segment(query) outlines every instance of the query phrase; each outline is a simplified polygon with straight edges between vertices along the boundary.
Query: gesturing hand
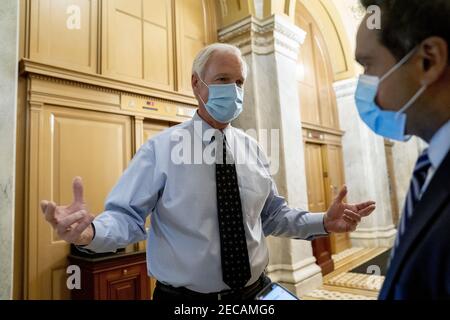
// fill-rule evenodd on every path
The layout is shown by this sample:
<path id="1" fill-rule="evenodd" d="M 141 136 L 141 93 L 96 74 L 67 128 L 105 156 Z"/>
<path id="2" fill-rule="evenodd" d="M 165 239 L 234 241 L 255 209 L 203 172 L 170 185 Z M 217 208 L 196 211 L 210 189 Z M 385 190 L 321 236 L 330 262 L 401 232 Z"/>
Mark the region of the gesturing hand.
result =
<path id="1" fill-rule="evenodd" d="M 72 243 L 76 245 L 87 245 L 92 241 L 93 235 L 93 230 L 91 223 L 95 217 L 88 212 L 85 202 L 83 199 L 83 185 L 80 177 L 75 177 L 73 181 L 73 196 L 74 196 L 72 204 L 64 206 L 57 206 L 55 203 L 44 200 L 40 202 L 41 209 L 45 216 L 45 218 L 52 226 L 57 233 L 59 237 L 69 243 Z"/>
<path id="2" fill-rule="evenodd" d="M 355 231 L 356 227 L 360 222 L 362 217 L 365 217 L 371 214 L 376 208 L 374 201 L 369 201 L 357 204 L 347 204 L 342 202 L 347 193 L 347 187 L 343 186 L 336 198 L 334 200 L 327 212 L 324 218 L 324 223 L 325 229 L 329 232 L 339 233 Z"/>

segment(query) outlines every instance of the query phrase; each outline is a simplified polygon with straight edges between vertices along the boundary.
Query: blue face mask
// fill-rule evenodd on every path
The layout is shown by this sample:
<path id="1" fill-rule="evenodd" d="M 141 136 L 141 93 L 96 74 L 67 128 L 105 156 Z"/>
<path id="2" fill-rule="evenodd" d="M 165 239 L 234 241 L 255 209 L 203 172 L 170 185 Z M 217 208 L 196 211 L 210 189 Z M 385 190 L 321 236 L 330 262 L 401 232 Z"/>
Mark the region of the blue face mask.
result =
<path id="1" fill-rule="evenodd" d="M 199 96 L 207 111 L 211 116 L 212 118 L 221 123 L 229 123 L 238 117 L 241 113 L 243 109 L 243 89 L 239 87 L 234 83 L 221 85 L 207 85 L 203 80 L 199 78 L 202 83 L 209 89 L 208 100 L 206 104 L 200 96 Z"/>
<path id="2" fill-rule="evenodd" d="M 376 97 L 378 92 L 379 84 L 383 81 L 410 59 L 416 51 L 416 48 L 408 54 L 381 78 L 375 76 L 361 75 L 359 79 L 355 97 L 356 105 L 361 119 L 377 134 L 386 138 L 401 141 L 406 141 L 411 137 L 405 135 L 406 123 L 407 118 L 405 111 L 411 107 L 423 93 L 427 88 L 427 84 L 423 85 L 415 95 L 397 112 L 382 110 L 376 103 Z"/>

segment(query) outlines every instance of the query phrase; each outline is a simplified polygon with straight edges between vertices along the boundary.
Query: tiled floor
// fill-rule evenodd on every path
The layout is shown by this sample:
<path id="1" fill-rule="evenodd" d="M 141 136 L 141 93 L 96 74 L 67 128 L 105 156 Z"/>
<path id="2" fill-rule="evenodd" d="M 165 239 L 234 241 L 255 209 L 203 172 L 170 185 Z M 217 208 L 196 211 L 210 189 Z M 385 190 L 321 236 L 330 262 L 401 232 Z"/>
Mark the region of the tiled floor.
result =
<path id="1" fill-rule="evenodd" d="M 353 273 L 349 271 L 388 250 L 388 248 L 351 248 L 333 256 L 335 266 L 335 270 L 324 277 L 324 285 L 320 288 L 311 292 L 307 295 L 302 297 L 302 299 L 309 300 L 376 300 L 384 280 L 384 276 L 367 274 Z"/>

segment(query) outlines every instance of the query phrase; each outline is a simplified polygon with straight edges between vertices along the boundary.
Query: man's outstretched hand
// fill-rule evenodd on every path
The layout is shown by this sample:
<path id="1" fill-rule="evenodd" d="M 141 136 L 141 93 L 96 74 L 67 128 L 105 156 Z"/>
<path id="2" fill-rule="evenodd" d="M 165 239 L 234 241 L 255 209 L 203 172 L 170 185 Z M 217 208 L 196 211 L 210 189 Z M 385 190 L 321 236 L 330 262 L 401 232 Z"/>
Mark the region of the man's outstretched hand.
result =
<path id="1" fill-rule="evenodd" d="M 55 203 L 44 200 L 40 202 L 41 209 L 45 216 L 45 218 L 52 226 L 57 233 L 59 237 L 69 243 L 72 243 L 76 245 L 87 245 L 92 241 L 94 233 L 91 223 L 94 219 L 94 216 L 88 212 L 87 207 L 83 199 L 83 187 L 81 177 L 75 177 L 73 181 L 73 196 L 74 198 L 72 204 L 64 206 L 57 206 Z"/>
<path id="2" fill-rule="evenodd" d="M 324 218 L 324 225 L 327 232 L 341 233 L 348 232 L 353 232 L 363 217 L 370 215 L 376 208 L 374 201 L 369 201 L 357 204 L 347 204 L 342 202 L 347 193 L 347 187 L 343 186 L 336 198 L 334 200 L 327 212 Z"/>

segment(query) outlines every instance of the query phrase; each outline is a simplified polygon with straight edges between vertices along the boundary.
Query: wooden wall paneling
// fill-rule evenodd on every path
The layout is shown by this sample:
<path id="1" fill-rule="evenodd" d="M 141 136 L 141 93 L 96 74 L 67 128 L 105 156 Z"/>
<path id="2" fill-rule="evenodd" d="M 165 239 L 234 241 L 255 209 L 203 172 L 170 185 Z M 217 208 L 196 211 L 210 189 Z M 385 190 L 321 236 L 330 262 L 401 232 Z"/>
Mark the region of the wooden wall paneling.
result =
<path id="1" fill-rule="evenodd" d="M 143 133 L 144 131 L 143 126 L 144 122 L 144 117 L 139 116 L 135 116 L 134 119 L 134 127 L 133 125 L 134 132 L 133 130 L 134 136 L 134 144 L 133 153 L 134 155 L 143 144 L 144 142 Z"/>
<path id="2" fill-rule="evenodd" d="M 173 41 L 172 5 L 171 0 L 115 0 L 103 2 L 102 41 L 102 74 L 126 81 L 138 83 L 158 89 L 174 91 L 174 64 Z"/>
<path id="3" fill-rule="evenodd" d="M 172 5 L 170 0 L 143 0 L 143 4 L 144 60 L 144 78 L 147 82 L 158 83 L 163 88 L 170 90 L 174 90 L 174 57 L 173 38 Z"/>
<path id="4" fill-rule="evenodd" d="M 102 212 L 105 198 L 137 149 L 150 137 L 171 125 L 187 120 L 195 103 L 190 86 L 191 63 L 198 51 L 207 43 L 217 39 L 213 0 L 70 0 L 21 0 L 20 71 L 27 86 L 27 99 L 23 103 L 27 116 L 23 121 L 26 141 L 22 171 L 24 192 L 16 194 L 24 204 L 23 213 L 17 212 L 18 218 L 22 217 L 25 226 L 21 236 L 25 238 L 20 251 L 24 260 L 16 259 L 17 265 L 22 264 L 24 269 L 23 281 L 15 281 L 15 296 L 32 299 L 64 299 L 70 297 L 65 285 L 67 277 L 65 270 L 69 246 L 58 238 L 44 220 L 39 207 L 40 200 L 49 199 L 58 203 L 70 202 L 72 198 L 71 183 L 74 175 L 82 175 L 86 188 L 86 197 L 92 211 L 98 213 Z M 143 101 L 157 101 L 158 110 L 152 110 L 123 108 L 124 95 L 132 95 Z M 72 5 L 80 7 L 80 29 L 67 29 L 67 21 L 71 13 L 66 10 Z M 75 161 L 72 154 L 73 149 L 82 150 Z M 154 288 L 154 278 L 149 283 Z"/>
<path id="5" fill-rule="evenodd" d="M 28 231 L 30 237 L 28 241 L 29 289 L 29 298 L 42 299 L 68 299 L 70 295 L 66 287 L 66 270 L 69 245 L 58 238 L 39 210 L 40 199 L 49 199 L 59 204 L 66 204 L 72 202 L 72 180 L 74 176 L 82 176 L 85 188 L 85 198 L 90 211 L 97 214 L 103 212 L 105 198 L 122 173 L 131 158 L 131 126 L 130 117 L 44 105 L 31 117 L 32 129 L 30 133 L 31 161 L 30 175 L 33 179 L 30 184 L 29 196 Z"/>
<path id="6" fill-rule="evenodd" d="M 26 193 L 25 194 L 25 243 L 25 265 L 26 271 L 24 277 L 24 299 L 39 299 L 41 283 L 38 271 L 38 254 L 37 246 L 38 232 L 37 227 L 40 210 L 39 205 L 40 201 L 39 194 L 35 191 L 42 189 L 42 180 L 39 180 L 39 169 L 38 164 L 42 162 L 42 142 L 39 138 L 42 133 L 42 103 L 35 103 L 31 102 L 29 106 L 28 116 L 27 145 L 25 176 Z"/>
<path id="7" fill-rule="evenodd" d="M 93 73 L 97 73 L 97 58 L 98 44 L 97 40 L 98 22 L 98 0 L 34 0 L 27 3 L 30 5 L 29 17 L 29 53 L 30 59 L 84 72 Z M 76 11 L 70 11 L 70 7 L 75 8 L 79 8 L 80 20 L 79 28 L 70 24 L 70 17 Z M 25 54 L 26 45 L 24 45 L 23 54 Z M 28 40 L 24 37 L 24 41 Z"/>
<path id="8" fill-rule="evenodd" d="M 27 107 L 27 95 L 28 83 L 27 79 L 23 77 L 19 77 L 18 84 L 17 115 L 16 142 L 15 195 L 14 249 L 13 294 L 13 300 L 19 300 L 24 299 L 24 292 L 25 256 L 25 218 L 26 204 L 25 195 L 26 181 L 28 176 L 26 173 L 26 164 L 27 150 L 26 139 L 28 130 L 27 123 L 27 119 L 29 110 Z"/>
<path id="9" fill-rule="evenodd" d="M 30 34 L 29 30 L 30 24 L 30 7 L 31 5 L 29 0 L 19 0 L 19 39 L 19 60 L 23 58 L 29 58 L 29 38 Z"/>
<path id="10" fill-rule="evenodd" d="M 186 95 L 193 96 L 191 85 L 191 80 L 192 62 L 197 54 L 207 43 L 207 31 L 206 20 L 204 19 L 205 13 L 204 1 L 196 0 L 188 0 L 178 1 L 174 0 L 176 32 L 176 41 L 177 81 L 176 90 L 181 93 Z"/>
<path id="11" fill-rule="evenodd" d="M 218 14 L 216 7 L 216 0 L 202 0 L 204 7 L 204 23 L 206 30 L 205 29 L 206 35 L 206 39 L 208 44 L 218 42 L 218 34 L 217 30 L 219 29 Z"/>

